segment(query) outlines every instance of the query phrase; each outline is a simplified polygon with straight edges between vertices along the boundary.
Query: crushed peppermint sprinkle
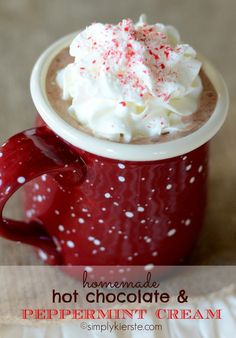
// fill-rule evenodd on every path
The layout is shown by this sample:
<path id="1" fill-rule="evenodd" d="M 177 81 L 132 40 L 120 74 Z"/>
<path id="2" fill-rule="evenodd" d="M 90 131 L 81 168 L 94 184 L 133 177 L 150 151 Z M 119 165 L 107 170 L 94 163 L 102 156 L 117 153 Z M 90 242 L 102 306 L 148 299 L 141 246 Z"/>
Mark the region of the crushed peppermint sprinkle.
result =
<path id="1" fill-rule="evenodd" d="M 126 68 L 124 73 L 119 71 L 116 74 L 117 78 L 124 89 L 131 86 L 136 93 L 141 97 L 148 95 L 150 91 L 149 84 L 145 77 L 152 72 L 155 79 L 157 79 L 152 89 L 156 96 L 163 99 L 164 101 L 168 101 L 170 97 L 169 91 L 164 92 L 162 88 L 162 83 L 167 79 L 176 80 L 177 76 L 175 72 L 171 67 L 167 67 L 166 63 L 171 59 L 172 54 L 178 55 L 183 53 L 182 48 L 175 49 L 171 46 L 165 33 L 160 31 L 159 25 L 152 25 L 145 24 L 140 27 L 136 27 L 131 19 L 125 19 L 117 25 L 112 25 L 108 24 L 102 25 L 95 23 L 88 27 L 87 30 L 76 39 L 75 46 L 79 49 L 86 44 L 91 47 L 91 54 L 89 57 L 91 64 L 101 64 L 103 72 L 111 72 L 115 65 L 125 64 Z M 80 69 L 83 73 L 85 69 L 82 59 Z M 91 34 L 94 30 L 99 30 L 100 35 Z M 120 104 L 125 107 L 127 102 L 121 100 Z M 140 77 L 140 69 L 144 75 L 142 79 Z M 101 36 L 103 40 L 102 49 L 100 40 Z M 98 71 L 97 76 L 101 73 Z M 124 41 L 127 41 L 125 46 Z"/>
<path id="2" fill-rule="evenodd" d="M 111 24 L 93 23 L 75 37 L 70 46 L 70 54 L 75 61 L 59 71 L 56 80 L 63 91 L 63 100 L 72 99 L 70 110 L 79 122 L 93 131 L 99 137 L 104 137 L 115 141 L 130 142 L 138 132 L 138 137 L 155 136 L 184 127 L 180 115 L 195 113 L 196 109 L 196 104 L 202 88 L 199 72 L 202 63 L 197 60 L 195 50 L 187 44 L 181 44 L 179 35 L 174 27 L 166 26 L 159 23 L 152 25 L 147 24 L 143 16 L 136 25 L 131 19 L 124 19 L 116 25 Z M 106 113 L 101 115 L 97 108 L 98 101 Z M 85 105 L 90 107 L 87 116 L 83 113 Z M 105 128 L 103 120 L 108 115 L 112 116 L 106 120 Z M 80 101 L 80 95 L 86 96 L 85 100 Z M 91 123 L 91 116 L 94 116 L 93 120 L 99 123 Z M 176 99 L 183 99 L 183 105 L 179 100 L 176 104 Z M 185 113 L 186 99 L 189 103 Z M 132 122 L 136 128 L 130 128 Z M 84 79 L 88 85 L 83 86 Z M 72 87 L 77 89 L 72 91 Z"/>

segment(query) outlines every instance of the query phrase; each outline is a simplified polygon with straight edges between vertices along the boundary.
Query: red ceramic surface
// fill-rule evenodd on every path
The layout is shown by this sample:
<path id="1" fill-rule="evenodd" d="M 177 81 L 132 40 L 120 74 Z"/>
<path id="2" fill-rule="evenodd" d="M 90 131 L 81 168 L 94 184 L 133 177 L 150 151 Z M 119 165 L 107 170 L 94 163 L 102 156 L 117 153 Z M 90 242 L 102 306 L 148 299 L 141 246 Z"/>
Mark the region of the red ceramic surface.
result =
<path id="1" fill-rule="evenodd" d="M 173 158 L 158 161 L 132 162 L 115 160 L 97 156 L 69 145 L 62 140 L 38 120 L 40 127 L 15 135 L 0 150 L 0 207 L 1 211 L 13 192 L 26 183 L 24 204 L 26 217 L 26 222 L 18 222 L 4 219 L 0 219 L 0 235 L 6 238 L 30 244 L 39 248 L 39 255 L 47 264 L 84 265 L 132 265 L 163 264 L 167 265 L 180 263 L 194 245 L 203 221 L 206 196 L 206 185 L 208 150 L 207 144 L 187 154 Z"/>

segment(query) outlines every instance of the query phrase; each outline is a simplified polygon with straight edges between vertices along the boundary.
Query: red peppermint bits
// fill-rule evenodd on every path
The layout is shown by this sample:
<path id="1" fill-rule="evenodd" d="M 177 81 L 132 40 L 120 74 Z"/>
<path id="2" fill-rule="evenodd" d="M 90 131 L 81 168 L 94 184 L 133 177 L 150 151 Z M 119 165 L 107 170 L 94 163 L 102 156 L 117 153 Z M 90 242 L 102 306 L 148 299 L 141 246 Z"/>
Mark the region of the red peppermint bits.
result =
<path id="1" fill-rule="evenodd" d="M 126 107 L 126 102 L 125 101 L 121 101 L 120 104 L 124 107 Z"/>
<path id="2" fill-rule="evenodd" d="M 149 54 L 153 56 L 155 59 L 155 60 L 159 60 L 159 56 L 156 54 L 151 51 L 153 50 L 149 50 Z"/>
<path id="3" fill-rule="evenodd" d="M 150 25 L 145 25 L 135 26 L 129 18 L 121 22 L 117 25 L 104 25 L 103 30 L 99 30 L 98 34 L 94 34 L 90 30 L 87 35 L 87 42 L 88 46 L 91 50 L 90 61 L 90 67 L 96 78 L 104 72 L 110 73 L 116 77 L 116 81 L 118 81 L 124 92 L 129 91 L 137 97 L 137 95 L 142 98 L 144 96 L 146 100 L 156 94 L 163 100 L 168 100 L 169 96 L 164 87 L 162 82 L 166 82 L 170 78 L 174 80 L 173 73 L 169 74 L 168 60 L 172 55 L 172 51 L 176 52 L 176 48 L 172 49 L 168 41 L 168 37 L 162 32 L 158 31 L 158 27 Z M 124 107 L 126 106 L 126 101 L 118 102 Z M 91 65 L 96 63 L 96 73 Z M 84 67 L 80 67 L 81 71 L 86 69 Z M 79 47 L 82 48 L 82 42 Z"/>
<path id="4" fill-rule="evenodd" d="M 168 61 L 169 55 L 169 51 L 164 51 L 165 56 Z"/>

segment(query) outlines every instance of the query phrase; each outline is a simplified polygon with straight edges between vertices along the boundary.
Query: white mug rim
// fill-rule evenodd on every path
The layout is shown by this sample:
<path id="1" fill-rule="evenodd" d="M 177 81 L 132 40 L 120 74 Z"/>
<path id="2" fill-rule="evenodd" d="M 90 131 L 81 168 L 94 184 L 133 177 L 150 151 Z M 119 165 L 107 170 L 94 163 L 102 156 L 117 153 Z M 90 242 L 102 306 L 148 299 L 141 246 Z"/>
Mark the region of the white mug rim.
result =
<path id="1" fill-rule="evenodd" d="M 197 148 L 206 143 L 216 134 L 223 124 L 227 115 L 229 103 L 229 97 L 226 85 L 221 75 L 209 61 L 203 56 L 198 54 L 198 58 L 202 61 L 204 71 L 212 83 L 218 95 L 215 108 L 210 118 L 200 128 L 189 135 L 162 143 L 144 144 L 130 144 L 118 143 L 95 137 L 77 129 L 68 123 L 53 109 L 48 100 L 45 89 L 45 81 L 48 68 L 51 62 L 61 49 L 67 47 L 78 32 L 68 35 L 56 41 L 43 52 L 36 62 L 33 68 L 30 81 L 30 89 L 32 98 L 37 111 L 45 122 L 55 133 L 74 146 L 96 155 L 122 161 L 152 161 L 161 160 L 178 156 L 185 154 Z"/>

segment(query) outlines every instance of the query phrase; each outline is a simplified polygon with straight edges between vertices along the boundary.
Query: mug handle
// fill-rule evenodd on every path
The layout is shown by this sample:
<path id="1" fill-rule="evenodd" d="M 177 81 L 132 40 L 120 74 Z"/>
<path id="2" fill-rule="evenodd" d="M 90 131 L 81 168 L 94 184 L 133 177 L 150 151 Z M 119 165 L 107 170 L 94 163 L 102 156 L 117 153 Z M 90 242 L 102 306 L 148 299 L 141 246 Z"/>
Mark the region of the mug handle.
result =
<path id="1" fill-rule="evenodd" d="M 17 221 L 3 218 L 3 210 L 5 205 L 14 192 L 27 182 L 35 178 L 44 174 L 52 174 L 56 181 L 65 189 L 80 183 L 85 176 L 86 170 L 85 164 L 79 155 L 72 151 L 70 147 L 61 139 L 45 126 L 24 131 L 10 138 L 0 149 L 0 236 L 12 240 L 32 245 L 41 249 L 47 254 L 48 258 L 47 262 L 50 264 L 63 264 L 60 254 L 56 249 L 56 245 L 40 221 Z"/>

